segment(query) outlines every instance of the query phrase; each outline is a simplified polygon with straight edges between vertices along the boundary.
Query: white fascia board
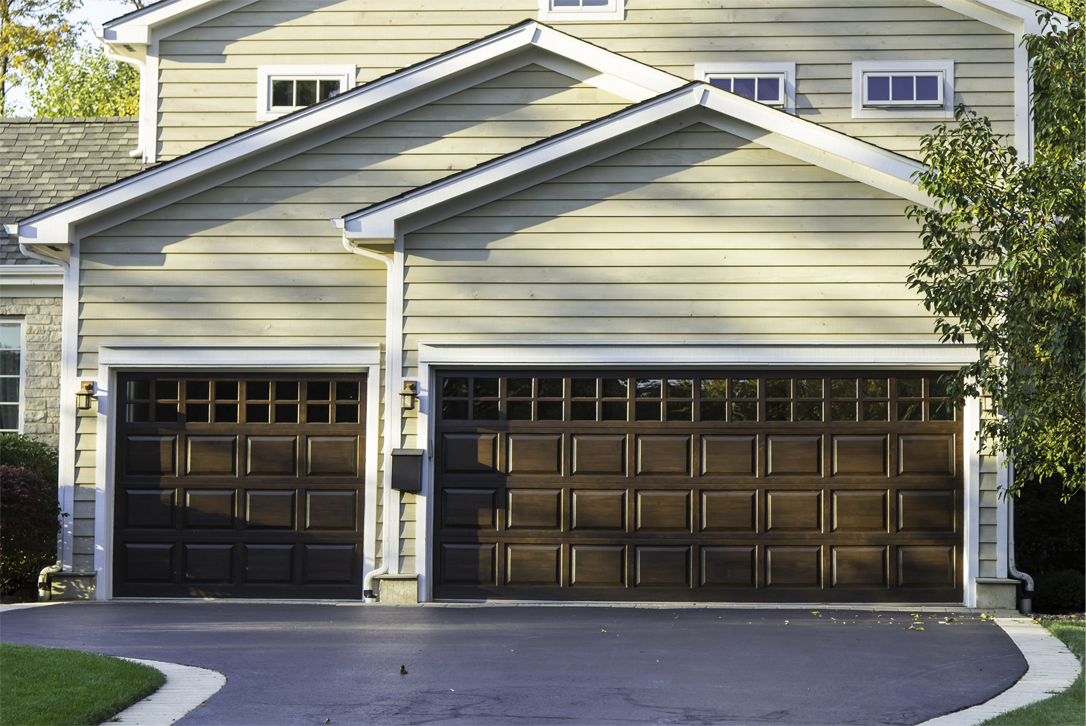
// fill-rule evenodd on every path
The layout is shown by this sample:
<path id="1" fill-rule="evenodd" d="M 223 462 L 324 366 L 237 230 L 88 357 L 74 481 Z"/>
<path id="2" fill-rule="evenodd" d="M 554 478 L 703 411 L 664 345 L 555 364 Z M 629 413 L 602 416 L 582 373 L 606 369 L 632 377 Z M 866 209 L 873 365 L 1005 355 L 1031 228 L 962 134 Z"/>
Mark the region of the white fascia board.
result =
<path id="1" fill-rule="evenodd" d="M 153 35 L 160 37 L 176 33 L 251 3 L 256 0 L 175 0 L 174 2 L 158 3 L 144 9 L 107 22 L 100 27 L 94 27 L 95 35 L 107 44 L 150 44 Z"/>
<path id="2" fill-rule="evenodd" d="M 1041 29 L 1037 19 L 1037 13 L 1046 9 L 1024 0 L 930 0 L 934 3 L 951 10 L 1012 33 L 1039 33 Z M 1057 17 L 1065 19 L 1064 15 L 1053 12 Z"/>
<path id="3" fill-rule="evenodd" d="M 771 367 L 817 366 L 831 368 L 866 368 L 955 369 L 977 360 L 977 350 L 974 344 L 949 344 L 930 341 L 857 341 L 800 342 L 724 341 L 619 341 L 613 342 L 557 341 L 473 341 L 420 341 L 418 345 L 419 362 L 431 365 L 493 366 L 497 362 L 510 366 L 573 365 L 593 366 L 608 365 L 723 365 Z"/>
<path id="4" fill-rule="evenodd" d="M 679 92 L 666 95 L 637 107 L 634 112 L 616 115 L 604 122 L 591 125 L 523 150 L 506 155 L 496 161 L 454 176 L 447 181 L 434 183 L 389 203 L 376 205 L 372 211 L 368 209 L 343 217 L 342 223 L 345 239 L 383 240 L 397 237 L 397 220 L 470 193 L 492 188 L 496 196 L 508 188 L 498 186 L 501 182 L 532 170 L 545 163 L 582 152 L 596 145 L 655 122 L 661 121 L 696 105 L 694 97 L 688 93 Z"/>
<path id="5" fill-rule="evenodd" d="M 21 243 L 64 245 L 69 244 L 73 226 L 83 220 L 106 214 L 109 210 L 149 198 L 170 187 L 188 182 L 193 194 L 214 183 L 213 172 L 233 163 L 259 156 L 295 138 L 382 106 L 428 86 L 438 87 L 441 82 L 526 50 L 536 48 L 597 71 L 615 81 L 609 90 L 619 92 L 626 87 L 636 101 L 647 93 L 651 95 L 683 85 L 683 80 L 619 56 L 535 22 L 527 22 L 404 70 L 307 109 L 268 123 L 195 152 L 176 162 L 171 162 L 24 220 L 17 225 Z"/>
<path id="6" fill-rule="evenodd" d="M 380 346 L 376 344 L 348 345 L 284 345 L 280 346 L 260 345 L 205 345 L 110 344 L 99 346 L 99 365 L 116 367 L 221 368 L 250 367 L 256 369 L 264 368 L 317 369 L 351 369 L 380 364 Z"/>
<path id="7" fill-rule="evenodd" d="M 59 265 L 35 264 L 31 265 L 0 265 L 0 297 L 10 298 L 17 297 L 58 297 L 62 294 L 64 273 L 63 269 Z"/>
<path id="8" fill-rule="evenodd" d="M 413 215 L 459 197 L 489 190 L 494 198 L 509 192 L 506 181 L 561 158 L 575 158 L 590 148 L 700 106 L 717 112 L 725 123 L 731 118 L 754 127 L 738 131 L 744 137 L 917 203 L 931 206 L 932 202 L 910 179 L 925 167 L 918 162 L 703 83 L 698 83 L 659 97 L 635 108 L 495 160 L 391 201 L 347 215 L 333 224 L 343 227 L 345 239 L 383 240 L 411 231 L 397 222 Z"/>

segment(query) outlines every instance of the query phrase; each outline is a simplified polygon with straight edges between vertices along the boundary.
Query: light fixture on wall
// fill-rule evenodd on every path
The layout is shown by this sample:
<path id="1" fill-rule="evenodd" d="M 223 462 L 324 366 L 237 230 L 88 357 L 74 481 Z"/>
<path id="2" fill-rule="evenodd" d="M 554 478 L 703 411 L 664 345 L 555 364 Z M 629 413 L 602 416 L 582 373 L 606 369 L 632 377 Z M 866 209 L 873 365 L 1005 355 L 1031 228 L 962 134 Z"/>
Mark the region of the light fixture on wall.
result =
<path id="1" fill-rule="evenodd" d="M 89 410 L 91 407 L 91 401 L 95 394 L 95 387 L 93 381 L 82 381 L 79 388 L 76 393 L 77 402 L 75 407 L 79 410 Z"/>
<path id="2" fill-rule="evenodd" d="M 404 380 L 402 389 L 399 394 L 401 399 L 401 409 L 406 410 L 414 410 L 415 399 L 418 397 L 417 389 L 417 382 L 412 380 Z"/>

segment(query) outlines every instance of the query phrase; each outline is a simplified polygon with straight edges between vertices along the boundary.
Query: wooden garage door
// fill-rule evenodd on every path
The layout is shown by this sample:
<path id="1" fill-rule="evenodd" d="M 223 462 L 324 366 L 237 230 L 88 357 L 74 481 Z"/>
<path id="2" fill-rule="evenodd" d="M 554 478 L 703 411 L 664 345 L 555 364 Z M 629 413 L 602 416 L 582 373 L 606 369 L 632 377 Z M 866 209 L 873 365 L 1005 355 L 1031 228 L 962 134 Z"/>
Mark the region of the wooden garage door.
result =
<path id="1" fill-rule="evenodd" d="M 255 375 L 133 374 L 120 376 L 115 463 L 114 552 L 114 596 L 167 597 L 361 598 L 366 377 L 355 374 Z"/>
<path id="2" fill-rule="evenodd" d="M 434 510 L 434 596 L 446 599 L 492 598 L 667 601 L 958 602 L 962 596 L 962 424 L 942 399 L 937 373 L 857 371 L 762 371 L 450 372 L 440 375 Z"/>

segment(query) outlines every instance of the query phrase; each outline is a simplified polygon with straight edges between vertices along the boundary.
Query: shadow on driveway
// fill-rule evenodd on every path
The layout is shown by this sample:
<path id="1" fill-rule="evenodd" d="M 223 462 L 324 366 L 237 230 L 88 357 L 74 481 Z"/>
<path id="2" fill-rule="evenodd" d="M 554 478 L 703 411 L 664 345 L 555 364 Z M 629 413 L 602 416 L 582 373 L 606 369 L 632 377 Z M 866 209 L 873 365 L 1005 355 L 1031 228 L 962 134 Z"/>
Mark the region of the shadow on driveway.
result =
<path id="1" fill-rule="evenodd" d="M 486 726 L 558 724 L 913 724 L 982 702 L 1013 685 L 1027 668 L 1023 656 L 995 623 L 959 613 L 944 626 L 924 612 L 915 631 L 910 613 L 789 610 L 645 609 L 597 607 L 371 607 L 322 604 L 166 603 L 77 603 L 4 612 L 0 632 L 2 640 L 172 662 L 213 669 L 227 675 L 226 687 L 178 724 L 227 726 L 308 724 L 477 724 Z"/>

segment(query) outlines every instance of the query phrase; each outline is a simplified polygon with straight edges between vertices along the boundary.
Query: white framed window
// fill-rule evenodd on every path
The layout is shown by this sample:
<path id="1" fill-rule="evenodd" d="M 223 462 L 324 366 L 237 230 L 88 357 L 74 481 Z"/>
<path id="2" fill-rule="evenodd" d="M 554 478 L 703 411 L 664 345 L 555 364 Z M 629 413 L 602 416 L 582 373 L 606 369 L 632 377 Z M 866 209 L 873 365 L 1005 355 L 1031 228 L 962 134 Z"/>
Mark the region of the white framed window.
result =
<path id="1" fill-rule="evenodd" d="M 266 121 L 331 98 L 352 88 L 355 80 L 355 65 L 302 65 L 298 66 L 259 66 L 258 71 L 257 118 L 261 121 Z"/>
<path id="2" fill-rule="evenodd" d="M 539 0 L 539 21 L 592 21 L 623 20 L 625 16 L 624 5 L 624 0 Z"/>
<path id="3" fill-rule="evenodd" d="M 701 63 L 695 65 L 695 77 L 714 86 L 752 100 L 793 113 L 795 112 L 795 63 L 766 63 Z"/>
<path id="4" fill-rule="evenodd" d="M 25 364 L 23 333 L 22 321 L 6 319 L 0 321 L 0 432 L 22 432 L 22 412 Z"/>
<path id="5" fill-rule="evenodd" d="M 954 61 L 923 61 L 879 62 L 853 62 L 853 118 L 949 118 L 953 116 L 954 78 Z"/>

